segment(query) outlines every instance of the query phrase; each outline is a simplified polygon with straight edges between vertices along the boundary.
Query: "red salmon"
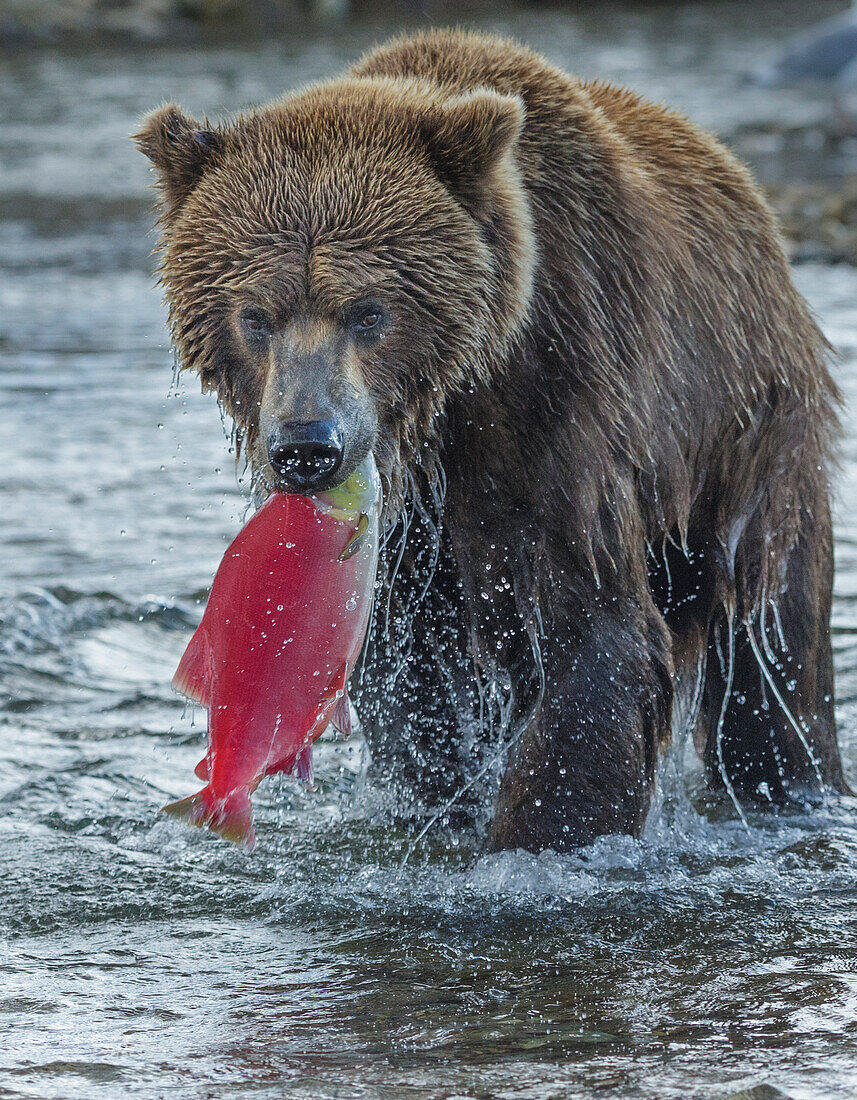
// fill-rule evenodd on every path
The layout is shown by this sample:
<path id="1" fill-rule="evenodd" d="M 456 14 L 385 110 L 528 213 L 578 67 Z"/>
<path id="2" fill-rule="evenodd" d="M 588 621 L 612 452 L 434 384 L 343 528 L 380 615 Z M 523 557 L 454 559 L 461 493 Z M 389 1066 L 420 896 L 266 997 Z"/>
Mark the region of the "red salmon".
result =
<path id="1" fill-rule="evenodd" d="M 312 497 L 278 493 L 270 497 L 231 543 L 216 573 L 204 615 L 181 660 L 173 680 L 175 689 L 208 708 L 208 752 L 195 771 L 208 784 L 198 793 L 164 807 L 164 811 L 194 825 L 204 826 L 250 849 L 255 842 L 250 796 L 264 776 L 285 771 L 312 782 L 312 745 L 331 721 L 346 736 L 351 732 L 347 682 L 362 647 L 370 615 L 378 555 L 378 537 L 381 494 L 377 471 L 371 455 L 341 487 Z"/>

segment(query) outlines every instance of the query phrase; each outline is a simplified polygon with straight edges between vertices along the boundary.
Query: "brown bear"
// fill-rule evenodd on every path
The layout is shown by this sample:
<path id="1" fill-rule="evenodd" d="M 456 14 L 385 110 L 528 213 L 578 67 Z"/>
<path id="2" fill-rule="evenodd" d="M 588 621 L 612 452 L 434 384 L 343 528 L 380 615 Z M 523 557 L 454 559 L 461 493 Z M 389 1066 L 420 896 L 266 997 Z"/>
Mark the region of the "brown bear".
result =
<path id="1" fill-rule="evenodd" d="M 577 81 L 525 48 L 497 37 L 440 30 L 395 40 L 369 54 L 345 74 L 218 125 L 196 122 L 169 104 L 148 117 L 135 140 L 156 167 L 162 202 L 161 271 L 177 353 L 233 415 L 260 490 L 314 491 L 340 481 L 373 449 L 385 483 L 389 540 L 373 629 L 354 690 L 378 771 L 415 811 L 472 810 L 490 791 L 492 767 L 504 763 L 490 833 L 494 846 L 563 849 L 611 832 L 638 834 L 645 820 L 658 754 L 682 709 L 713 781 L 740 807 L 814 799 L 825 787 L 846 792 L 836 740 L 829 626 L 832 554 L 827 472 L 837 427 L 837 393 L 825 364 L 829 349 L 793 285 L 773 218 L 746 170 L 716 141 L 676 113 L 607 83 Z"/>

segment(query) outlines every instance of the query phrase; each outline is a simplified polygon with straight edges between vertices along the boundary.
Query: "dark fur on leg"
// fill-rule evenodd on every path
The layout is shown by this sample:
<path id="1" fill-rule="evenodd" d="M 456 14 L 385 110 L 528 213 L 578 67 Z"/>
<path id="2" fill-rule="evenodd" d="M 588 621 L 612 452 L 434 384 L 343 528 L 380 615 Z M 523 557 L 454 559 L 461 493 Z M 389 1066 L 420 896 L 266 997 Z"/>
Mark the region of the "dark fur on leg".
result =
<path id="1" fill-rule="evenodd" d="M 608 609 L 602 604 L 589 615 L 587 634 L 564 646 L 548 640 L 544 656 L 546 689 L 543 709 L 526 733 L 505 774 L 496 808 L 491 840 L 495 848 L 521 847 L 534 851 L 547 847 L 562 850 L 589 842 L 606 832 L 640 834 L 649 804 L 658 744 L 668 736 L 672 696 L 671 663 L 666 632 L 655 614 L 648 623 L 638 609 L 628 606 Z"/>
<path id="2" fill-rule="evenodd" d="M 737 797 L 752 803 L 782 805 L 795 800 L 818 799 L 825 788 L 848 794 L 835 733 L 832 654 L 829 627 L 832 580 L 832 531 L 826 497 L 821 493 L 812 511 L 804 511 L 801 533 L 790 555 L 780 591 L 757 610 L 735 616 L 732 687 L 719 736 L 717 718 L 726 685 L 727 622 L 722 614 L 712 622 L 703 714 L 704 759 L 713 785 L 731 785 Z"/>

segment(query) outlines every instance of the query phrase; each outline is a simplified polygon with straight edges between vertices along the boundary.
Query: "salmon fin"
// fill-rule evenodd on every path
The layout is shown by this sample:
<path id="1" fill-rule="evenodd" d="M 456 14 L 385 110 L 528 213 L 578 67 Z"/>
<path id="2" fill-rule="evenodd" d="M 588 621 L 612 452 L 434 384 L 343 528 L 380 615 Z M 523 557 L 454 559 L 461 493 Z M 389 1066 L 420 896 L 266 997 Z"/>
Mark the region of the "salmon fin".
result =
<path id="1" fill-rule="evenodd" d="M 335 721 L 334 716 L 338 702 L 342 695 L 346 693 L 347 673 L 347 663 L 343 662 L 331 678 L 329 684 L 319 699 L 318 712 L 319 717 L 323 717 L 324 724 L 319 729 L 317 725 L 313 727 L 316 732 L 316 736 L 320 735 L 331 721 Z"/>
<path id="2" fill-rule="evenodd" d="M 352 730 L 352 724 L 351 709 L 347 689 L 343 687 L 342 692 L 334 708 L 331 720 L 333 725 L 342 736 L 347 739 L 351 736 Z"/>
<path id="3" fill-rule="evenodd" d="M 299 751 L 295 759 L 294 768 L 294 774 L 310 789 L 315 789 L 313 762 L 313 752 L 312 743 L 307 743 Z"/>
<path id="4" fill-rule="evenodd" d="M 208 754 L 197 764 L 194 770 L 194 774 L 200 779 L 207 781 L 210 779 Z"/>
<path id="5" fill-rule="evenodd" d="M 365 513 L 361 513 L 356 529 L 337 558 L 339 562 L 343 562 L 347 560 L 360 550 L 366 539 L 369 528 L 369 516 Z"/>
<path id="6" fill-rule="evenodd" d="M 180 661 L 172 681 L 173 688 L 182 695 L 207 707 L 211 701 L 211 652 L 208 638 L 203 628 L 199 627 L 192 637 Z"/>
<path id="7" fill-rule="evenodd" d="M 162 807 L 162 812 L 195 827 L 204 827 L 251 852 L 255 845 L 255 832 L 252 819 L 252 806 L 248 789 L 240 788 L 232 791 L 224 798 L 216 798 L 208 785 L 196 794 Z"/>

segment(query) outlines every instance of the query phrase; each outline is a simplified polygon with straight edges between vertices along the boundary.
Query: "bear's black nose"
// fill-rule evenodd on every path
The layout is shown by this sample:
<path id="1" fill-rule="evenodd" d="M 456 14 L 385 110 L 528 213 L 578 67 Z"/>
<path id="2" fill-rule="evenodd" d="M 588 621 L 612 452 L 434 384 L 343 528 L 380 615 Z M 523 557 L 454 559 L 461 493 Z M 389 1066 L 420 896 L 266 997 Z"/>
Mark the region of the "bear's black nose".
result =
<path id="1" fill-rule="evenodd" d="M 342 431 L 334 420 L 306 422 L 288 422 L 280 424 L 269 432 L 267 443 L 270 464 L 281 480 L 284 488 L 299 493 L 307 493 L 333 485 L 332 478 L 341 463 L 343 455 Z"/>

